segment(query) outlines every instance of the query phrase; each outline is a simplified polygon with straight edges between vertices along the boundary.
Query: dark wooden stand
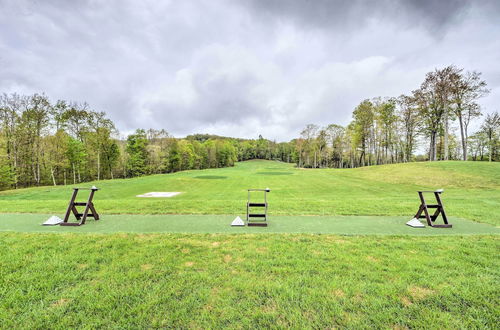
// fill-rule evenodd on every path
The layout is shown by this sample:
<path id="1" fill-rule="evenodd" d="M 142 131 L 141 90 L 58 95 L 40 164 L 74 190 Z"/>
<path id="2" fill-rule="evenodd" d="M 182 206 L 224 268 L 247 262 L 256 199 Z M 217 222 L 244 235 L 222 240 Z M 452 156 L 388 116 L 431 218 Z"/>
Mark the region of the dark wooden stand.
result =
<path id="1" fill-rule="evenodd" d="M 92 217 L 96 220 L 99 220 L 99 216 L 95 209 L 94 205 L 92 201 L 95 193 L 99 188 L 73 188 L 74 190 L 71 198 L 63 221 L 60 225 L 63 226 L 79 226 L 84 225 L 87 217 Z M 89 196 L 87 202 L 75 202 L 79 190 L 90 190 Z M 71 212 L 73 213 L 76 218 L 80 222 L 68 222 Z M 84 213 L 78 213 L 76 206 L 85 206 Z M 89 213 L 90 210 L 93 213 Z"/>
<path id="2" fill-rule="evenodd" d="M 247 218 L 246 218 L 248 226 L 256 226 L 267 227 L 267 210 L 268 206 L 267 199 L 267 193 L 271 191 L 268 189 L 248 189 L 247 210 Z M 250 201 L 250 196 L 251 192 L 256 192 L 254 191 L 259 191 L 264 192 L 264 203 L 255 203 Z M 250 213 L 252 208 L 256 208 L 254 207 L 264 208 L 264 213 Z"/>
<path id="3" fill-rule="evenodd" d="M 440 196 L 443 191 L 441 189 L 436 191 L 418 191 L 419 197 L 421 201 L 421 204 L 418 211 L 415 216 L 416 219 L 424 218 L 427 220 L 427 224 L 431 227 L 440 228 L 452 228 L 452 224 L 449 224 L 447 218 Z M 424 193 L 434 193 L 437 204 L 427 204 L 424 198 Z M 436 224 L 434 223 L 440 214 L 441 214 L 445 224 Z M 429 210 L 431 208 L 435 208 L 436 210 L 433 215 L 430 215 Z"/>

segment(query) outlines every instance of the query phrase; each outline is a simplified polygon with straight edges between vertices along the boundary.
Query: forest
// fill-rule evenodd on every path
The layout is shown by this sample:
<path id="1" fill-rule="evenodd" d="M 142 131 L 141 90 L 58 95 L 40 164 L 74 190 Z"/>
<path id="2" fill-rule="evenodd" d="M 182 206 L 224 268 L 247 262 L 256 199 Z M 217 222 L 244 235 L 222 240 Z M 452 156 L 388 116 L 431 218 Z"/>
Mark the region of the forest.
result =
<path id="1" fill-rule="evenodd" d="M 376 98 L 363 100 L 352 112 L 352 121 L 346 126 L 334 124 L 322 127 L 312 124 L 307 125 L 293 144 L 295 148 L 294 160 L 299 167 L 332 167 L 341 168 L 416 161 L 454 160 L 493 161 L 500 161 L 500 114 L 496 112 L 483 116 L 478 100 L 488 94 L 487 84 L 478 72 L 466 72 L 454 65 L 428 72 L 420 86 L 409 94 L 396 97 Z M 479 125 L 477 130 L 470 135 L 470 126 L 475 121 Z"/>
<path id="2" fill-rule="evenodd" d="M 312 124 L 307 125 L 295 140 L 280 143 L 266 139 L 259 135 L 258 139 L 243 139 L 204 134 L 196 134 L 181 138 L 172 137 L 166 130 L 138 129 L 123 139 L 112 121 L 105 113 L 92 109 L 89 104 L 60 100 L 53 102 L 44 94 L 23 95 L 3 94 L 0 98 L 0 190 L 33 186 L 74 184 L 94 180 L 135 177 L 143 175 L 176 172 L 181 170 L 213 168 L 233 166 L 235 162 L 253 159 L 265 159 L 296 163 L 298 167 L 317 168 L 331 167 L 346 168 L 402 162 L 447 160 L 500 161 L 500 116 L 497 111 L 483 116 L 478 100 L 489 93 L 486 83 L 478 72 L 467 72 L 454 66 L 428 72 L 420 87 L 406 96 L 365 99 L 352 111 L 352 121 L 346 126 L 335 124 L 322 127 Z M 470 133 L 471 122 L 479 121 L 476 132 Z"/>

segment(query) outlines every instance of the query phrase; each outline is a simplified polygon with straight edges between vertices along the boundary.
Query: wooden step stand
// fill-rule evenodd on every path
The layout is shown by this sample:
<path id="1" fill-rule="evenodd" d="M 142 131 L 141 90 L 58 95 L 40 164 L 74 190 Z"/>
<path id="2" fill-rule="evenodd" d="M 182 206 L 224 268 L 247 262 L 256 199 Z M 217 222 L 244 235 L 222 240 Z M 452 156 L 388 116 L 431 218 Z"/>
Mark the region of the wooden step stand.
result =
<path id="1" fill-rule="evenodd" d="M 85 224 L 87 217 L 92 217 L 96 220 L 99 220 L 99 215 L 96 211 L 93 203 L 93 199 L 95 192 L 100 189 L 93 187 L 91 188 L 73 188 L 74 190 L 71 198 L 63 221 L 60 225 L 63 226 L 80 226 Z M 87 202 L 77 202 L 75 201 L 78 194 L 79 190 L 90 190 L 89 196 Z M 71 212 L 73 213 L 76 218 L 80 222 L 68 222 Z M 83 213 L 78 213 L 76 206 L 85 206 Z M 93 213 L 89 213 L 90 210 Z"/>
<path id="2" fill-rule="evenodd" d="M 271 190 L 268 188 L 264 189 L 248 189 L 247 210 L 247 216 L 246 220 L 248 226 L 256 226 L 267 227 L 267 213 L 268 207 L 267 198 L 267 194 Z M 264 203 L 255 203 L 250 201 L 251 192 L 264 192 Z M 250 213 L 252 208 L 264 208 L 264 213 Z"/>
<path id="3" fill-rule="evenodd" d="M 419 197 L 421 201 L 421 204 L 418 211 L 415 216 L 416 219 L 424 218 L 427 220 L 427 224 L 431 227 L 438 228 L 452 228 L 452 224 L 449 224 L 447 218 L 440 196 L 444 189 L 440 189 L 435 191 L 418 191 Z M 427 204 L 424 198 L 424 193 L 434 193 L 437 204 Z M 434 223 L 440 214 L 441 214 L 445 224 L 436 224 Z M 429 209 L 435 208 L 436 210 L 433 215 L 430 216 Z"/>

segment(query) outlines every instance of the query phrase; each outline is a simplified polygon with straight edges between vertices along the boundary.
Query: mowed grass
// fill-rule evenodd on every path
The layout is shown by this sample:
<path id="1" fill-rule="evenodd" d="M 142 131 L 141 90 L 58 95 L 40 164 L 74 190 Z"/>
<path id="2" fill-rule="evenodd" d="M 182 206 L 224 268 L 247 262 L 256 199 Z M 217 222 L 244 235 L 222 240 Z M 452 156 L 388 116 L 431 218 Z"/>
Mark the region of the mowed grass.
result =
<path id="1" fill-rule="evenodd" d="M 16 221 L 18 232 L 0 232 L 0 328 L 312 328 L 497 328 L 500 317 L 500 235 L 493 233 L 499 229 L 457 218 L 465 218 L 498 226 L 500 203 L 500 164 L 448 162 L 404 164 L 340 170 L 301 170 L 279 162 L 253 161 L 238 164 L 233 168 L 187 172 L 122 180 L 92 182 L 101 188 L 94 201 L 104 220 L 73 228 L 39 226 L 49 213 L 61 215 L 71 194 L 70 187 L 40 187 L 0 193 L 0 212 L 33 212 L 38 214 L 1 214 L 1 230 L 13 230 L 8 222 Z M 418 203 L 416 190 L 444 188 L 443 200 L 455 226 L 451 231 L 460 235 L 430 237 L 409 235 L 444 234 L 447 229 L 411 229 L 399 223 L 415 213 Z M 257 228 L 248 235 L 249 228 L 232 228 L 227 225 L 234 215 L 245 214 L 246 188 L 270 188 L 270 228 Z M 142 233 L 164 225 L 164 220 L 181 232 L 188 226 L 203 231 L 196 233 Z M 142 199 L 134 196 L 150 191 L 181 191 L 174 198 Z M 369 235 L 371 226 L 381 227 L 385 222 L 395 222 L 393 235 Z M 354 215 L 352 223 L 332 223 L 339 215 Z M 32 230 L 50 230 L 58 233 L 27 233 Z M 137 233 L 114 233 L 126 227 Z M 330 230 L 351 235 L 342 236 L 329 234 Z M 163 217 L 157 214 L 189 214 Z M 358 235 L 353 235 L 354 221 Z M 121 216 L 109 214 L 135 214 Z"/>
<path id="2" fill-rule="evenodd" d="M 491 225 L 453 217 L 448 219 L 452 224 L 453 228 L 433 228 L 428 226 L 416 229 L 405 225 L 409 217 L 393 216 L 273 216 L 268 218 L 268 227 L 230 226 L 235 216 L 225 215 L 105 215 L 100 221 L 88 220 L 84 226 L 44 226 L 40 224 L 51 216 L 47 214 L 25 214 L 0 214 L 0 231 L 21 232 L 68 233 L 100 233 L 104 234 L 121 233 L 154 233 L 231 234 L 242 234 L 246 233 L 261 234 L 277 233 L 359 235 L 399 235 L 422 236 L 463 235 L 477 235 L 500 234 L 500 228 Z"/>
<path id="3" fill-rule="evenodd" d="M 274 234 L 264 235 L 207 235 L 157 234 L 147 235 L 22 234 L 0 233 L 0 316 L 2 328 L 61 328 L 80 327 L 139 328 L 162 327 L 191 328 L 327 328 L 338 327 L 361 328 L 492 328 L 498 327 L 500 298 L 498 284 L 500 273 L 499 236 L 448 237 L 432 238 L 428 237 L 410 238 L 395 237 Z"/>
<path id="4" fill-rule="evenodd" d="M 100 212 L 119 214 L 244 214 L 248 188 L 270 188 L 269 201 L 271 215 L 368 215 L 411 216 L 416 212 L 419 202 L 416 191 L 420 189 L 446 189 L 442 196 L 448 215 L 500 226 L 500 163 L 474 162 L 448 162 L 416 163 L 376 166 L 354 169 L 297 169 L 292 164 L 257 160 L 237 163 L 234 168 L 213 169 L 198 171 L 188 171 L 171 174 L 85 183 L 77 186 L 97 186 L 102 189 L 96 194 L 95 203 Z M 64 212 L 71 194 L 71 186 L 32 188 L 0 192 L 0 213 L 18 212 L 57 213 Z M 155 191 L 182 192 L 177 196 L 170 198 L 137 198 L 136 195 Z M 86 200 L 83 193 L 80 199 Z"/>

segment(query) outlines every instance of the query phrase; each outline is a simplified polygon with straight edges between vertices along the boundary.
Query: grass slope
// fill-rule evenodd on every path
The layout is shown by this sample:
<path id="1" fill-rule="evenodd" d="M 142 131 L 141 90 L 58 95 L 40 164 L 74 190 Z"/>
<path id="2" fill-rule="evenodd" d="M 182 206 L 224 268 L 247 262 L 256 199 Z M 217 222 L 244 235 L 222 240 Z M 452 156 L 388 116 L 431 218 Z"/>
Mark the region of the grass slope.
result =
<path id="1" fill-rule="evenodd" d="M 448 162 L 416 163 L 376 166 L 354 169 L 321 169 L 307 170 L 294 168 L 291 164 L 267 161 L 249 161 L 238 163 L 234 168 L 213 169 L 127 179 L 92 182 L 81 185 L 85 186 L 96 185 L 103 189 L 96 194 L 96 204 L 100 212 L 107 213 L 156 214 L 240 214 L 245 212 L 246 189 L 270 187 L 272 191 L 269 195 L 270 211 L 271 215 L 372 215 L 405 216 L 414 214 L 418 206 L 417 190 L 444 188 L 443 200 L 449 215 L 492 224 L 500 226 L 500 163 L 472 162 Z M 0 212 L 21 212 L 60 213 L 64 211 L 71 193 L 70 187 L 42 187 L 0 192 Z M 137 198 L 136 195 L 152 191 L 181 191 L 180 195 L 167 199 L 162 198 L 156 199 Z"/>
<path id="2" fill-rule="evenodd" d="M 102 235 L 0 233 L 0 319 L 2 328 L 149 328 L 153 327 L 190 328 L 330 328 L 334 327 L 369 328 L 498 328 L 500 298 L 498 285 L 500 277 L 499 238 L 495 236 L 402 238 L 398 237 L 310 235 L 277 234 L 263 235 L 193 235 L 171 234 L 138 235 L 124 234 Z"/>

